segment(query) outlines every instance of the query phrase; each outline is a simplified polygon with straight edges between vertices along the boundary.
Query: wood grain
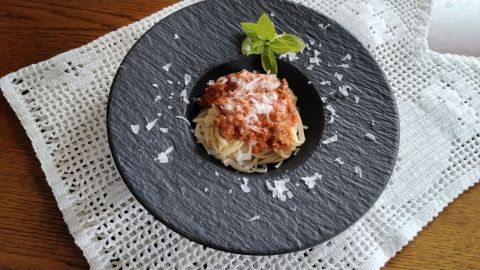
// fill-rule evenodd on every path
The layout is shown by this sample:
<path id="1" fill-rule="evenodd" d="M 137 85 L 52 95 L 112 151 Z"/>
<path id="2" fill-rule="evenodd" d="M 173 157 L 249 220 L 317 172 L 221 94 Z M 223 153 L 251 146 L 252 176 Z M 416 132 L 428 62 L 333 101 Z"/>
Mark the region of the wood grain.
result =
<path id="1" fill-rule="evenodd" d="M 0 98 L 0 269 L 87 269 L 88 265 L 80 250 L 74 243 L 63 220 L 52 193 L 46 182 L 29 140 L 15 115 L 3 97 Z M 171 0 L 153 1 L 144 0 L 134 1 L 117 1 L 77 0 L 73 1 L 11 0 L 0 0 L 0 77 L 27 65 L 47 59 L 57 54 L 82 45 L 104 34 L 142 18 L 176 1 Z M 385 269 L 480 269 L 480 218 L 480 186 L 476 186 L 460 197 L 435 220 L 422 231 L 416 239 L 388 263 Z"/>

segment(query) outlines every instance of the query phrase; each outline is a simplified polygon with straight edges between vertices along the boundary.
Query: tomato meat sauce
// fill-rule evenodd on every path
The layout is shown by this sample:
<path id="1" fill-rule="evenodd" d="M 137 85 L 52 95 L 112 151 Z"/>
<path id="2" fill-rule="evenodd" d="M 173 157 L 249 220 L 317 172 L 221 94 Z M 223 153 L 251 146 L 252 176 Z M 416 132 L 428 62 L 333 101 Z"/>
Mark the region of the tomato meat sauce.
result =
<path id="1" fill-rule="evenodd" d="M 229 74 L 214 81 L 210 81 L 203 95 L 197 100 L 200 106 L 208 108 L 215 106 L 219 113 L 214 122 L 222 137 L 228 140 L 234 139 L 243 141 L 251 145 L 253 154 L 258 154 L 264 151 L 274 149 L 280 150 L 291 148 L 291 131 L 299 119 L 296 107 L 296 98 L 290 89 L 285 79 L 280 80 L 274 75 L 268 75 L 244 70 L 240 72 Z"/>

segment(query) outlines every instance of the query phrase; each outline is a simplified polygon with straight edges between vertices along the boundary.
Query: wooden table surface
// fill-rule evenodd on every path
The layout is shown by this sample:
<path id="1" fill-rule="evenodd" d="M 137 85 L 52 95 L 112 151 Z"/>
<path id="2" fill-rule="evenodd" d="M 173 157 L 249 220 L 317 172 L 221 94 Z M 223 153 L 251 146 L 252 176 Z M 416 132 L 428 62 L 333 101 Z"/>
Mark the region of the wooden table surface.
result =
<path id="1" fill-rule="evenodd" d="M 20 123 L 4 98 L 0 95 L 0 269 L 87 269 L 88 265 L 69 233 L 30 143 Z M 147 0 L 135 1 L 125 0 L 121 1 L 111 0 L 107 1 L 87 0 L 65 1 L 21 0 L 0 0 L 0 77 L 27 65 L 47 59 L 60 53 L 80 46 L 104 34 L 142 18 L 176 1 L 173 0 L 151 1 Z M 463 195 L 448 207 L 429 225 L 402 251 L 387 264 L 386 269 L 480 269 L 480 184 Z"/>

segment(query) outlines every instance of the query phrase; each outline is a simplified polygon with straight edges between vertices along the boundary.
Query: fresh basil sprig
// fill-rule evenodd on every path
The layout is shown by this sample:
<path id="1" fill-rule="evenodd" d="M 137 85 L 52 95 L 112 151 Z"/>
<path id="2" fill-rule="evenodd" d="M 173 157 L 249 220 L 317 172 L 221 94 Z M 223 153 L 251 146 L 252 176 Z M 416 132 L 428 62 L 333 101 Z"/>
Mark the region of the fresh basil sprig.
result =
<path id="1" fill-rule="evenodd" d="M 300 52 L 305 48 L 305 44 L 301 38 L 295 35 L 286 33 L 278 35 L 276 33 L 275 26 L 267 14 L 263 13 L 256 23 L 247 22 L 241 23 L 242 28 L 247 37 L 245 39 L 242 44 L 241 50 L 243 55 L 261 54 L 262 68 L 268 73 L 277 74 L 278 70 L 275 54 L 294 53 Z"/>

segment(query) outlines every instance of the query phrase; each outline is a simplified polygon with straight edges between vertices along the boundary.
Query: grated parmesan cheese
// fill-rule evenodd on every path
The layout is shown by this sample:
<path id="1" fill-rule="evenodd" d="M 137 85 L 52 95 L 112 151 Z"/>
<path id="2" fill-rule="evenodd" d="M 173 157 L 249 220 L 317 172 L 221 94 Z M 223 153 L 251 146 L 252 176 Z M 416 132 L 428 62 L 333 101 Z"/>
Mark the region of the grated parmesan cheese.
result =
<path id="1" fill-rule="evenodd" d="M 352 58 L 350 54 L 346 54 L 341 60 L 342 61 L 350 61 Z"/>
<path id="2" fill-rule="evenodd" d="M 326 139 L 327 140 L 322 141 L 323 144 L 328 144 L 333 143 L 338 141 L 338 136 L 336 133 L 335 135 L 331 137 Z"/>
<path id="3" fill-rule="evenodd" d="M 365 136 L 366 139 L 372 141 L 376 141 L 376 139 L 375 135 L 374 135 L 370 133 L 366 133 Z"/>
<path id="4" fill-rule="evenodd" d="M 161 67 L 166 71 L 169 72 L 170 66 L 171 68 L 171 63 L 169 63 Z"/>
<path id="5" fill-rule="evenodd" d="M 186 102 L 184 103 L 188 104 L 190 103 L 188 99 L 187 98 L 187 93 L 186 89 L 183 89 L 180 94 L 180 98 L 181 97 L 183 98 L 183 102 Z"/>
<path id="6" fill-rule="evenodd" d="M 285 178 L 287 179 L 276 180 L 274 181 L 274 185 L 272 186 L 270 182 L 266 179 L 266 185 L 268 190 L 272 192 L 272 194 L 273 198 L 277 198 L 281 200 L 282 201 L 286 201 L 287 197 L 288 196 L 293 196 L 290 191 L 290 195 L 288 195 L 289 188 L 285 185 L 290 181 L 289 178 Z M 286 193 L 288 194 L 283 194 Z"/>
<path id="7" fill-rule="evenodd" d="M 179 38 L 178 34 L 174 34 L 174 39 L 179 39 Z"/>
<path id="8" fill-rule="evenodd" d="M 167 155 L 173 151 L 174 149 L 174 147 L 173 146 L 169 146 L 165 151 L 158 154 L 154 161 L 158 161 L 158 162 L 163 164 L 168 163 L 169 159 Z"/>
<path id="9" fill-rule="evenodd" d="M 309 189 L 313 189 L 317 181 L 322 179 L 322 175 L 318 174 L 320 173 L 316 173 L 312 176 L 302 177 L 301 180 L 303 180 L 305 184 Z"/>
<path id="10" fill-rule="evenodd" d="M 348 96 L 350 91 L 352 90 L 351 86 L 347 85 L 343 85 L 345 86 L 341 86 L 339 87 L 339 91 L 343 96 L 347 97 Z"/>
<path id="11" fill-rule="evenodd" d="M 324 86 L 327 85 L 331 85 L 331 82 L 329 81 L 325 81 L 325 80 L 321 82 L 320 81 L 320 85 Z"/>
<path id="12" fill-rule="evenodd" d="M 326 29 L 331 26 L 330 24 L 324 25 L 322 22 L 320 25 L 319 23 L 319 27 L 323 30 L 327 30 Z"/>
<path id="13" fill-rule="evenodd" d="M 160 128 L 160 131 L 163 133 L 168 133 L 169 129 L 170 128 Z"/>
<path id="14" fill-rule="evenodd" d="M 341 165 L 345 164 L 344 163 L 344 160 L 343 162 L 342 158 L 339 157 L 335 159 L 335 163 L 336 162 Z"/>
<path id="15" fill-rule="evenodd" d="M 185 86 L 188 86 L 190 83 L 192 79 L 191 75 L 187 74 L 185 74 L 184 77 L 184 82 Z"/>
<path id="16" fill-rule="evenodd" d="M 139 127 L 141 126 L 138 125 L 132 125 L 130 126 L 132 131 L 135 135 L 137 135 L 139 131 Z"/>
<path id="17" fill-rule="evenodd" d="M 349 64 L 341 64 L 337 66 L 344 68 L 349 68 L 350 67 Z"/>
<path id="18" fill-rule="evenodd" d="M 313 57 L 311 57 L 309 61 L 310 61 L 311 64 L 314 64 L 319 65 L 321 63 L 321 59 L 318 57 L 320 54 L 321 53 L 317 50 L 314 50 L 314 54 Z"/>
<path id="19" fill-rule="evenodd" d="M 169 80 L 167 80 L 167 83 L 171 85 L 173 84 L 173 81 Z"/>
<path id="20" fill-rule="evenodd" d="M 250 193 L 251 189 L 248 187 L 248 183 L 249 179 L 244 177 L 242 180 L 243 180 L 243 184 L 241 184 L 241 188 L 244 193 Z"/>
<path id="21" fill-rule="evenodd" d="M 154 84 L 156 83 L 152 84 L 152 85 L 154 88 L 158 88 L 158 84 Z"/>
<path id="22" fill-rule="evenodd" d="M 261 219 L 260 218 L 260 216 L 256 215 L 247 221 L 251 222 L 257 220 Z"/>
<path id="23" fill-rule="evenodd" d="M 158 120 L 158 118 L 148 123 L 146 126 L 147 131 L 149 131 L 154 127 Z"/>
<path id="24" fill-rule="evenodd" d="M 296 53 L 284 53 L 286 54 L 281 54 L 279 57 L 279 59 L 287 59 L 291 62 L 292 62 L 299 59 L 299 58 Z"/>
<path id="25" fill-rule="evenodd" d="M 354 166 L 355 173 L 361 178 L 363 177 L 362 173 L 362 169 L 358 166 Z"/>
<path id="26" fill-rule="evenodd" d="M 335 72 L 334 76 L 338 79 L 336 80 L 342 81 L 343 75 L 336 72 Z"/>
<path id="27" fill-rule="evenodd" d="M 359 97 L 355 95 L 355 102 L 358 104 L 360 102 L 360 98 Z"/>
<path id="28" fill-rule="evenodd" d="M 332 124 L 334 121 L 336 114 L 336 112 L 332 105 L 330 105 L 330 104 L 326 106 L 326 108 L 330 113 L 330 121 L 329 119 L 328 124 Z"/>

